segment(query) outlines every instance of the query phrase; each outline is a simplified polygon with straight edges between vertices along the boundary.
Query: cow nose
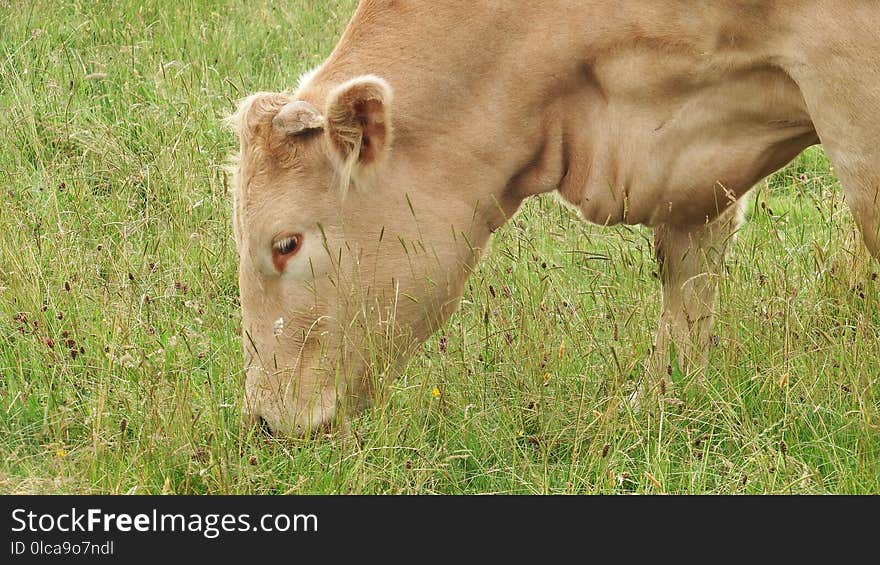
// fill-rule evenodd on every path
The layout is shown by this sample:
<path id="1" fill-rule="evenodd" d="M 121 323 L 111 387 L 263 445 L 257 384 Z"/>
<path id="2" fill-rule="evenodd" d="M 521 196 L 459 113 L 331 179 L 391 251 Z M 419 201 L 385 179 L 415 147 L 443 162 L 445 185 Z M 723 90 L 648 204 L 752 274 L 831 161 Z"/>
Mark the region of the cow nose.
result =
<path id="1" fill-rule="evenodd" d="M 286 437 L 284 433 L 276 432 L 269 423 L 263 416 L 256 416 L 253 425 L 259 429 L 263 434 L 269 437 L 280 438 Z M 297 426 L 294 432 L 293 436 L 298 438 L 304 435 L 301 427 Z"/>
<path id="2" fill-rule="evenodd" d="M 259 416 L 257 424 L 262 432 L 268 436 L 274 436 L 274 432 L 268 422 L 261 416 Z"/>
<path id="3" fill-rule="evenodd" d="M 263 416 L 247 411 L 242 411 L 242 423 L 245 428 L 258 428 L 263 433 L 269 436 L 273 436 L 274 432 L 268 422 Z"/>
<path id="4" fill-rule="evenodd" d="M 254 423 L 266 436 L 280 438 L 291 436 L 299 439 L 306 437 L 306 429 L 297 424 L 291 433 L 287 434 L 274 430 L 267 420 L 261 416 L 257 416 Z M 329 423 L 315 428 L 311 429 L 310 434 L 313 439 L 322 433 L 326 433 L 330 430 Z"/>

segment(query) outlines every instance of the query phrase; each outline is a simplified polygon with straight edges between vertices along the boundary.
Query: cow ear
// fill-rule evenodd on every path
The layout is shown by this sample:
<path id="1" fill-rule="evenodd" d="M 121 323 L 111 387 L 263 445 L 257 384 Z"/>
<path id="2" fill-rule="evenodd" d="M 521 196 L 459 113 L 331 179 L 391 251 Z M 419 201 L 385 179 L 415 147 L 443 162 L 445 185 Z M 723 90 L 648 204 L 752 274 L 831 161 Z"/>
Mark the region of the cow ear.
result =
<path id="1" fill-rule="evenodd" d="M 346 164 L 355 164 L 362 168 L 378 163 L 385 157 L 391 144 L 392 135 L 390 117 L 390 107 L 392 99 L 392 91 L 386 80 L 370 75 L 355 78 L 335 88 L 328 96 L 326 121 L 328 139 L 333 155 Z"/>

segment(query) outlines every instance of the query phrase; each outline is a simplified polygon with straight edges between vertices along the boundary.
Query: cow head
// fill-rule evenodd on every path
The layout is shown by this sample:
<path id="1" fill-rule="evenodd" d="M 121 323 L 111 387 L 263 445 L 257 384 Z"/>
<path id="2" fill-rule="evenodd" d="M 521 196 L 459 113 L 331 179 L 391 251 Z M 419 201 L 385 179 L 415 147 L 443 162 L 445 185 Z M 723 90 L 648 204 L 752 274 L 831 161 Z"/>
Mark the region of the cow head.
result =
<path id="1" fill-rule="evenodd" d="M 263 418 L 274 431 L 291 435 L 315 430 L 338 418 L 344 409 L 363 407 L 377 381 L 392 377 L 402 361 L 456 309 L 466 276 L 490 234 L 490 226 L 476 217 L 473 202 L 444 194 L 433 165 L 395 151 L 392 132 L 392 89 L 383 79 L 366 75 L 306 97 L 275 93 L 257 93 L 244 100 L 231 120 L 241 139 L 235 175 L 234 232 L 240 259 L 239 278 L 243 319 L 242 330 L 246 373 L 245 414 Z"/>

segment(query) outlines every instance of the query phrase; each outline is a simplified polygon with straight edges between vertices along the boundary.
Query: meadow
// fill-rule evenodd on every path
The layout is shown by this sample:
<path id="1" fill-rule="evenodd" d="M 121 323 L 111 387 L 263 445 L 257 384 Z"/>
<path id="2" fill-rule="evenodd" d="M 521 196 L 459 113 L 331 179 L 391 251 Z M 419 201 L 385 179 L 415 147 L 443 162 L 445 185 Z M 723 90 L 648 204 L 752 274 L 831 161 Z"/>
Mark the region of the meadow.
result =
<path id="1" fill-rule="evenodd" d="M 550 197 L 533 200 L 496 235 L 491 251 L 470 281 L 459 312 L 419 350 L 397 381 L 352 426 L 351 434 L 282 440 L 242 425 L 239 417 L 243 383 L 236 257 L 230 221 L 231 198 L 225 165 L 237 142 L 221 121 L 248 92 L 287 89 L 331 51 L 353 9 L 355 1 L 295 0 L 283 3 L 199 0 L 30 2 L 0 1 L 0 420 L 0 493 L 448 493 L 880 493 L 880 267 L 864 249 L 823 149 L 816 146 L 756 188 L 726 271 L 709 365 L 702 377 L 678 374 L 680 397 L 654 410 L 632 414 L 620 402 L 639 378 L 652 342 L 661 300 L 649 229 L 590 227 Z"/>

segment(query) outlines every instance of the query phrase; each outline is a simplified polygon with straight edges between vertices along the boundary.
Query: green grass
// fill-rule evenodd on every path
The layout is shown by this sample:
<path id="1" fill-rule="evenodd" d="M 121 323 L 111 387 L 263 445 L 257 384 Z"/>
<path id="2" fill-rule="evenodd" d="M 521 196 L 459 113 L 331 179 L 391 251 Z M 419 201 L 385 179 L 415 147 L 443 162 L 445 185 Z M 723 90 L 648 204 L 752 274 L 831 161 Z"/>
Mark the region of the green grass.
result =
<path id="1" fill-rule="evenodd" d="M 222 167 L 236 142 L 219 121 L 246 92 L 286 89 L 330 52 L 353 7 L 354 1 L 295 0 L 288 2 L 113 2 L 0 2 L 0 454 L 0 493 L 880 493 L 880 283 L 860 241 L 822 149 L 812 149 L 758 188 L 723 282 L 717 337 L 702 387 L 685 385 L 681 404 L 638 415 L 619 409 L 621 398 L 638 378 L 653 338 L 660 303 L 649 229 L 589 227 L 550 198 L 534 200 L 498 234 L 488 257 L 468 285 L 460 312 L 424 346 L 380 402 L 355 421 L 351 435 L 280 441 L 239 424 L 242 383 L 235 251 L 231 234 L 229 180 Z"/>

